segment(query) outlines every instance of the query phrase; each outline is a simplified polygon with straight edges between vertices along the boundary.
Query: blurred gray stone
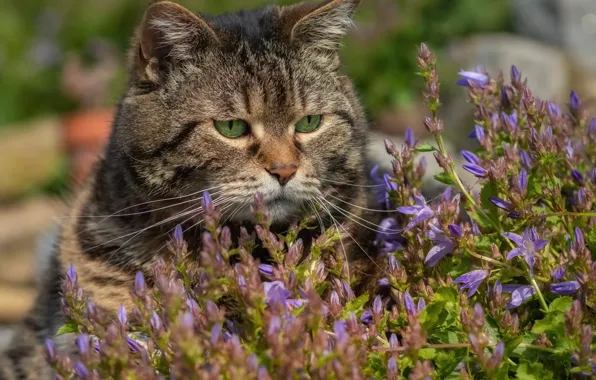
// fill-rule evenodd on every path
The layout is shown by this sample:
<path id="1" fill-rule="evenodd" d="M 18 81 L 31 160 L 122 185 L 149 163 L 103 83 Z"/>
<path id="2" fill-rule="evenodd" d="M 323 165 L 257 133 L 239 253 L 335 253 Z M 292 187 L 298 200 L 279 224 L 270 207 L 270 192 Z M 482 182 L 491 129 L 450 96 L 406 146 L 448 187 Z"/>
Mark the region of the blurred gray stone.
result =
<path id="1" fill-rule="evenodd" d="M 589 71 L 596 73 L 596 0 L 557 0 L 558 12 L 560 13 L 561 27 L 560 27 L 563 39 L 563 44 L 566 51 L 573 61 Z"/>
<path id="2" fill-rule="evenodd" d="M 560 14 L 558 10 L 557 0 L 512 0 L 512 15 L 515 32 L 522 36 L 528 37 L 547 44 L 555 46 L 563 46 L 563 34 L 561 30 Z M 568 1 L 571 3 L 575 1 Z"/>
<path id="3" fill-rule="evenodd" d="M 452 57 L 461 64 L 463 70 L 473 70 L 477 64 L 483 65 L 494 78 L 501 69 L 508 80 L 511 65 L 515 65 L 522 72 L 522 76 L 528 78 L 528 83 L 534 94 L 545 100 L 566 101 L 569 93 L 569 65 L 564 53 L 558 49 L 527 38 L 518 37 L 508 34 L 489 34 L 475 36 L 451 46 L 450 51 Z"/>

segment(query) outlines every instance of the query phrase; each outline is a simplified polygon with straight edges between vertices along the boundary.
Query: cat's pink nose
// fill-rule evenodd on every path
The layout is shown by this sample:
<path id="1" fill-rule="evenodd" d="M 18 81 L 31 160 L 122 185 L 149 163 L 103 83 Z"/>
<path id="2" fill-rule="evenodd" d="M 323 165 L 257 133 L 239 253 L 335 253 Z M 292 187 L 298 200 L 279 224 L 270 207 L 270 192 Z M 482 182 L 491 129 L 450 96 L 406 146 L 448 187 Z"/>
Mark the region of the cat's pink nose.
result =
<path id="1" fill-rule="evenodd" d="M 279 182 L 282 186 L 288 182 L 294 177 L 297 170 L 297 165 L 292 164 L 286 165 L 274 163 L 270 167 L 265 169 L 273 176 L 276 177 Z"/>

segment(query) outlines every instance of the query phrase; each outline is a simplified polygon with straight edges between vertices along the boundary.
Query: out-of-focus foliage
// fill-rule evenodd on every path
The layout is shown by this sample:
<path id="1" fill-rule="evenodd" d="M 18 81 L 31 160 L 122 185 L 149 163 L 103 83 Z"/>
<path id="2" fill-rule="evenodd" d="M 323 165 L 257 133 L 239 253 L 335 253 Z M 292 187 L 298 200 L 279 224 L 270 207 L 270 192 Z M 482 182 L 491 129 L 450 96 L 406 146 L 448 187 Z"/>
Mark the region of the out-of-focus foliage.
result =
<path id="1" fill-rule="evenodd" d="M 132 33 L 146 5 L 147 0 L 55 0 L 50 2 L 38 0 L 0 0 L 0 82 L 2 86 L 0 93 L 0 126 L 44 114 L 72 112 L 81 104 L 65 95 L 61 82 L 64 62 L 71 53 L 81 54 L 89 63 L 105 54 L 105 42 L 114 45 L 118 67 L 103 103 L 107 105 L 115 104 L 126 85 L 125 55 Z M 509 26 L 509 0 L 372 0 L 363 1 L 357 16 L 358 27 L 346 42 L 344 53 L 348 73 L 353 77 L 364 101 L 373 114 L 387 107 L 406 105 L 416 100 L 418 91 L 414 80 L 415 62 L 412 58 L 418 43 L 423 40 L 436 50 L 451 39 L 483 31 L 507 30 Z M 181 0 L 180 3 L 195 11 L 217 13 L 261 6 L 270 2 L 264 0 Z M 284 0 L 278 4 L 290 4 L 296 1 Z"/>

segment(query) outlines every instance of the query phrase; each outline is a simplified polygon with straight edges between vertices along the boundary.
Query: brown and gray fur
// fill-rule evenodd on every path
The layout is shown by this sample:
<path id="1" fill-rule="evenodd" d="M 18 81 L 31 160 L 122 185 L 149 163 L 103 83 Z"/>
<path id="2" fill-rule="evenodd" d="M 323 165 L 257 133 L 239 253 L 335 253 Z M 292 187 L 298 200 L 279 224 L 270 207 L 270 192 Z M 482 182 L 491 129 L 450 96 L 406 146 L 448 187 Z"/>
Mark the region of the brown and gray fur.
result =
<path id="1" fill-rule="evenodd" d="M 218 16 L 196 15 L 172 2 L 155 2 L 148 9 L 136 33 L 130 53 L 130 83 L 117 109 L 109 144 L 90 177 L 77 193 L 68 220 L 63 226 L 35 306 L 22 323 L 10 348 L 0 359 L 0 379 L 41 379 L 51 377 L 43 356 L 42 340 L 52 336 L 62 322 L 60 308 L 60 284 L 69 263 L 76 268 L 80 284 L 90 292 L 98 305 L 114 311 L 122 304 L 130 306 L 128 295 L 136 271 L 143 270 L 151 283 L 151 268 L 164 247 L 167 236 L 178 222 L 190 230 L 184 235 L 191 247 L 197 248 L 199 234 L 194 227 L 201 219 L 199 198 L 202 190 L 209 189 L 232 223 L 250 223 L 249 207 L 256 191 L 262 192 L 276 227 L 281 231 L 290 223 L 302 217 L 313 199 L 330 189 L 336 191 L 329 201 L 356 216 L 364 217 L 362 209 L 367 205 L 365 155 L 367 124 L 364 112 L 350 80 L 341 73 L 338 51 L 341 39 L 350 26 L 359 0 L 333 0 L 314 4 L 304 3 L 286 7 L 274 6 Z M 250 135 L 236 139 L 226 138 L 213 127 L 213 120 L 243 119 L 250 124 Z M 377 266 L 363 249 L 353 244 L 347 249 L 353 274 L 371 273 Z M 327 206 L 337 221 L 342 223 L 356 241 L 371 241 L 370 232 L 349 221 L 333 207 Z M 294 133 L 294 125 L 302 116 L 323 114 L 321 128 L 309 134 Z M 283 186 L 269 171 L 279 168 L 296 167 L 296 174 Z M 327 216 L 324 220 L 328 227 L 333 221 Z M 351 239 L 343 242 L 347 248 Z"/>

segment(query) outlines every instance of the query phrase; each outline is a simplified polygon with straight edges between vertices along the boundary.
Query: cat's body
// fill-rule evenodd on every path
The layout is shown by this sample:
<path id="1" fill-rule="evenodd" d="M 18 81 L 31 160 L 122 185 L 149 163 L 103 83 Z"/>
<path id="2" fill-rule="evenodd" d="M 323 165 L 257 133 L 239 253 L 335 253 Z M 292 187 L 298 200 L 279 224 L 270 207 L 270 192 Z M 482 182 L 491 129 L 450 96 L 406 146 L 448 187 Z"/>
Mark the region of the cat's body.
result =
<path id="1" fill-rule="evenodd" d="M 232 223 L 250 223 L 249 207 L 256 191 L 261 192 L 276 227 L 282 230 L 319 202 L 334 216 L 323 215 L 328 226 L 336 220 L 358 242 L 371 242 L 371 231 L 349 220 L 362 217 L 367 205 L 365 154 L 367 122 L 350 80 L 339 71 L 338 45 L 357 6 L 358 0 L 335 0 L 316 4 L 300 4 L 289 7 L 271 7 L 215 17 L 198 16 L 171 2 L 157 2 L 149 8 L 134 40 L 130 56 L 131 85 L 119 105 L 107 151 L 73 201 L 70 216 L 63 225 L 48 268 L 40 282 L 40 293 L 34 308 L 17 331 L 9 349 L 0 359 L 0 379 L 44 379 L 51 375 L 43 356 L 43 340 L 53 336 L 62 321 L 60 307 L 60 285 L 69 263 L 75 266 L 81 286 L 90 292 L 99 306 L 115 311 L 122 304 L 130 306 L 129 289 L 137 270 L 144 271 L 150 284 L 152 267 L 159 254 L 164 252 L 167 236 L 179 222 L 187 231 L 184 236 L 192 248 L 198 247 L 198 235 L 194 227 L 201 219 L 200 196 L 207 189 Z M 344 243 L 353 273 L 371 273 L 376 265 L 360 246 L 348 238 Z M 323 200 L 323 192 L 330 190 L 332 195 Z"/>

